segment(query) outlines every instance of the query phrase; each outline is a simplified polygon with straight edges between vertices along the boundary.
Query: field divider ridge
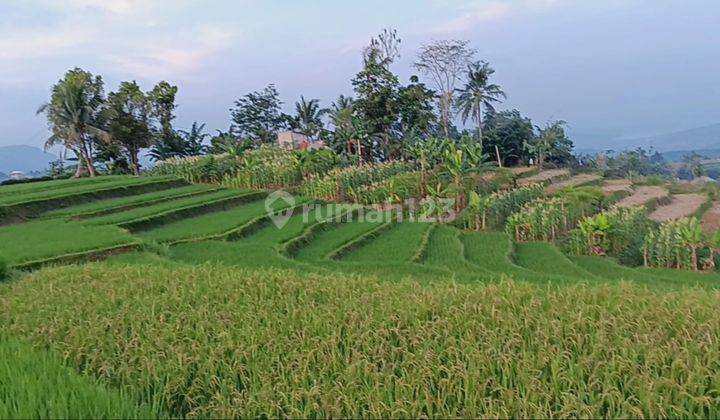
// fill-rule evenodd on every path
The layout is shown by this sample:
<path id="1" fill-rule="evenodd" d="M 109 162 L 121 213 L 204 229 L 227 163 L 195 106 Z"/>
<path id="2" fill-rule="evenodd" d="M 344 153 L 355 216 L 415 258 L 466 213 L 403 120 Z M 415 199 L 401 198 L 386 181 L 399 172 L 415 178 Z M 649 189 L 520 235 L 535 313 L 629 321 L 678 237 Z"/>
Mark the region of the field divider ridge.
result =
<path id="1" fill-rule="evenodd" d="M 359 213 L 362 207 L 357 207 L 344 212 L 339 215 L 334 215 L 331 217 L 316 221 L 316 222 L 309 225 L 300 234 L 293 238 L 291 238 L 280 244 L 276 248 L 279 254 L 287 259 L 294 260 L 298 250 L 313 240 L 319 233 L 328 229 L 339 222 L 338 219 L 342 219 L 344 217 L 353 217 Z"/>
<path id="2" fill-rule="evenodd" d="M 411 262 L 416 263 L 422 263 L 427 257 L 430 237 L 437 226 L 435 223 L 432 223 L 426 231 L 421 239 L 421 241 L 414 255 L 411 259 Z"/>
<path id="3" fill-rule="evenodd" d="M 128 184 L 117 186 L 109 185 L 105 188 L 73 194 L 71 192 L 65 195 L 54 197 L 33 199 L 29 201 L 10 204 L 0 206 L 0 225 L 13 223 L 14 219 L 27 219 L 36 217 L 47 211 L 82 203 L 92 199 L 99 200 L 122 197 L 160 190 L 177 186 L 183 186 L 188 185 L 186 181 L 179 179 L 156 179 L 148 178 L 147 182 L 142 182 L 135 184 Z"/>
<path id="4" fill-rule="evenodd" d="M 213 188 L 206 190 L 200 190 L 186 193 L 181 195 L 165 197 L 153 200 L 149 200 L 141 203 L 134 203 L 101 210 L 73 215 L 68 217 L 69 220 L 81 221 L 87 219 L 134 209 L 145 206 L 158 204 L 175 200 L 187 198 L 213 192 L 219 191 L 222 188 Z"/>
<path id="5" fill-rule="evenodd" d="M 10 268 L 25 271 L 31 271 L 51 265 L 54 265 L 58 263 L 65 264 L 80 262 L 99 261 L 111 256 L 140 250 L 144 246 L 143 242 L 138 241 L 127 243 L 108 247 L 64 254 L 42 259 L 33 260 L 11 265 Z"/>
<path id="6" fill-rule="evenodd" d="M 200 215 L 233 208 L 239 205 L 254 201 L 267 195 L 265 192 L 253 192 L 233 197 L 223 198 L 207 202 L 170 210 L 153 215 L 140 218 L 118 224 L 117 226 L 127 230 L 132 233 L 135 233 L 148 230 L 177 221 Z"/>
<path id="7" fill-rule="evenodd" d="M 325 257 L 325 259 L 334 260 L 340 260 L 353 251 L 360 248 L 377 237 L 381 234 L 395 225 L 394 219 L 389 221 L 385 222 L 374 228 L 355 237 L 350 239 L 334 250 L 328 253 Z"/>

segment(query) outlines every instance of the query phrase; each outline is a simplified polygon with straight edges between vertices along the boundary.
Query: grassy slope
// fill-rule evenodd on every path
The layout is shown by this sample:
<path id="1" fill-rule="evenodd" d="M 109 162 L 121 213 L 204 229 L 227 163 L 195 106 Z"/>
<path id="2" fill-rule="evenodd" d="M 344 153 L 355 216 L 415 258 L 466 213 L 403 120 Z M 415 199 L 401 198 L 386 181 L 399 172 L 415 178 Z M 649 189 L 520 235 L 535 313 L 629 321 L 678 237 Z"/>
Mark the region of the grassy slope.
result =
<path id="1" fill-rule="evenodd" d="M 568 278 L 554 274 L 543 273 L 534 271 L 516 264 L 510 259 L 513 252 L 513 244 L 510 239 L 505 233 L 497 232 L 463 232 L 460 237 L 464 245 L 465 257 L 473 264 L 497 275 L 504 275 L 519 280 L 535 282 L 568 282 Z"/>
<path id="2" fill-rule="evenodd" d="M 392 282 L 336 274 L 331 277 L 302 275 L 295 271 L 251 271 L 209 266 L 171 270 L 159 267 L 93 264 L 43 270 L 22 281 L 0 287 L 0 333 L 11 334 L 67 355 L 68 362 L 165 409 L 169 414 L 211 417 L 720 417 L 717 391 L 720 387 L 718 336 L 720 296 L 697 288 L 662 294 L 626 284 L 548 288 L 519 283 L 468 285 L 439 281 L 423 287 L 414 282 Z"/>
<path id="3" fill-rule="evenodd" d="M 376 263 L 395 263 L 410 262 L 416 251 L 426 230 L 430 228 L 430 224 L 424 223 L 408 223 L 396 223 L 388 230 L 383 232 L 376 237 L 370 239 L 355 250 L 343 257 L 343 260 L 351 262 Z"/>
<path id="4" fill-rule="evenodd" d="M 294 214 L 280 229 L 273 224 L 268 224 L 250 235 L 235 241 L 209 241 L 180 244 L 172 247 L 171 255 L 174 260 L 197 264 L 201 264 L 209 261 L 246 267 L 263 268 L 301 268 L 306 271 L 324 271 L 320 268 L 312 267 L 300 262 L 287 259 L 278 253 L 277 248 L 284 242 L 300 235 L 309 224 L 324 218 L 324 215 L 311 212 L 307 214 Z"/>
<path id="5" fill-rule="evenodd" d="M 169 242 L 195 238 L 202 238 L 215 235 L 220 235 L 242 226 L 255 219 L 267 214 L 265 199 L 261 199 L 247 203 L 231 209 L 202 215 L 167 224 L 147 231 L 136 234 L 145 240 L 157 242 Z M 273 210 L 281 210 L 287 207 L 287 203 L 280 200 L 274 203 Z"/>
<path id="6" fill-rule="evenodd" d="M 56 210 L 44 214 L 48 217 L 61 216 L 87 216 L 98 213 L 106 213 L 115 210 L 123 209 L 130 206 L 155 204 L 160 201 L 179 198 L 216 190 L 218 188 L 207 185 L 189 185 L 181 187 L 118 198 L 87 203 Z"/>
<path id="7" fill-rule="evenodd" d="M 100 225 L 119 224 L 139 219 L 165 212 L 170 211 L 189 206 L 200 205 L 222 199 L 234 197 L 244 194 L 244 192 L 233 190 L 220 190 L 210 192 L 203 194 L 187 197 L 129 210 L 89 219 L 83 223 L 94 225 Z"/>
<path id="8" fill-rule="evenodd" d="M 77 179 L 73 178 L 62 180 L 57 180 L 17 184 L 14 185 L 0 186 L 0 196 L 6 197 L 12 195 L 25 195 L 37 193 L 50 190 L 57 191 L 62 189 L 75 188 L 88 185 L 93 185 L 97 187 L 103 184 L 116 181 L 127 178 L 126 176 L 116 175 L 111 175 L 92 178 L 81 178 Z"/>
<path id="9" fill-rule="evenodd" d="M 121 176 L 99 181 L 94 183 L 82 183 L 77 185 L 69 184 L 56 188 L 51 188 L 39 190 L 31 190 L 20 193 L 14 193 L 0 195 L 0 205 L 13 205 L 26 203 L 41 200 L 46 200 L 87 193 L 93 193 L 102 190 L 167 182 L 176 179 L 172 177 L 135 177 Z"/>
<path id="10" fill-rule="evenodd" d="M 71 222 L 58 219 L 50 219 L 0 227 L 0 252 L 8 261 L 10 265 L 73 253 L 98 249 L 119 245 L 134 243 L 138 240 L 121 229 L 114 226 L 87 226 L 77 222 Z"/>
<path id="11" fill-rule="evenodd" d="M 59 359 L 49 353 L 15 341 L 0 338 L 0 418 L 159 418 L 161 413 L 146 406 L 138 406 L 129 398 L 116 391 L 111 390 L 63 365 Z"/>
<path id="12" fill-rule="evenodd" d="M 429 238 L 425 257 L 423 263 L 433 266 L 438 266 L 451 271 L 490 277 L 490 273 L 465 259 L 465 246 L 460 239 L 460 231 L 453 227 L 440 225 L 434 228 Z"/>
<path id="13" fill-rule="evenodd" d="M 675 270 L 654 270 L 636 269 L 618 264 L 614 259 L 601 257 L 584 256 L 570 257 L 577 265 L 599 277 L 612 281 L 625 280 L 633 281 L 653 287 L 673 287 L 692 286 L 711 287 L 715 288 L 720 287 L 720 280 L 717 276 L 713 275 L 700 274 Z"/>
<path id="14" fill-rule="evenodd" d="M 579 280 L 598 280 L 596 276 L 576 265 L 571 261 L 559 250 L 554 245 L 543 242 L 537 242 L 533 243 L 519 243 L 516 245 L 515 262 L 519 265 L 527 269 L 540 273 L 562 276 Z"/>
<path id="15" fill-rule="evenodd" d="M 295 258 L 299 260 L 312 261 L 323 260 L 328 254 L 361 235 L 378 226 L 380 223 L 363 223 L 357 222 L 347 223 L 342 223 L 334 224 L 327 229 L 319 232 L 310 242 L 300 249 Z"/>

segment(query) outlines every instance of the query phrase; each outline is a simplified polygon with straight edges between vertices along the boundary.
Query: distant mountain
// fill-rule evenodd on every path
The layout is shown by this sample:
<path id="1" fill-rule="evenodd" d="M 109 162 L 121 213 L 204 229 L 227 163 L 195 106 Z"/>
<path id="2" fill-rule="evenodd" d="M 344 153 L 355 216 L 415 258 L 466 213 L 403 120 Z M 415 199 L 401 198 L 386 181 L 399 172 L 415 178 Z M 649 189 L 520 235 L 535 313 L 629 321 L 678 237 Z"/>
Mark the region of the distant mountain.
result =
<path id="1" fill-rule="evenodd" d="M 720 124 L 711 125 L 675 132 L 653 136 L 623 139 L 617 139 L 610 142 L 613 149 L 618 150 L 633 149 L 639 147 L 647 149 L 651 147 L 655 150 L 661 152 L 679 151 L 708 150 L 720 149 Z"/>
<path id="2" fill-rule="evenodd" d="M 664 159 L 669 162 L 675 162 L 680 161 L 687 155 L 694 153 L 696 153 L 704 158 L 709 159 L 720 159 L 720 149 L 697 149 L 695 150 L 682 150 L 665 152 L 661 153 Z"/>
<path id="3" fill-rule="evenodd" d="M 47 168 L 50 161 L 58 160 L 58 156 L 46 152 L 36 147 L 21 145 L 15 146 L 0 146 L 0 172 L 7 174 L 13 171 L 21 171 L 25 173 L 36 171 L 44 172 Z"/>

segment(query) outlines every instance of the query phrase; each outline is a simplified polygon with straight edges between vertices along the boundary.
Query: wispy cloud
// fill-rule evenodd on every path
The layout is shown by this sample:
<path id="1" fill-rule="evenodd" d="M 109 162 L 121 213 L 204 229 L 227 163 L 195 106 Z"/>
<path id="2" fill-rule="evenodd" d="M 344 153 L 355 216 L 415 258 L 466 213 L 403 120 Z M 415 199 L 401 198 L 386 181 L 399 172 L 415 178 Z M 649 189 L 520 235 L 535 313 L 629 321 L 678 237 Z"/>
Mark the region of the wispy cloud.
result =
<path id="1" fill-rule="evenodd" d="M 231 45 L 236 38 L 236 30 L 224 28 L 221 24 L 209 22 L 174 22 L 167 15 L 188 2 L 165 0 L 146 1 L 142 0 L 68 0 L 61 3 L 53 0 L 41 0 L 32 6 L 52 17 L 45 21 L 22 22 L 15 26 L 0 26 L 0 73 L 6 80 L 24 80 L 22 75 L 31 60 L 58 58 L 73 56 L 91 57 L 101 67 L 107 66 L 112 71 L 119 70 L 121 77 L 142 78 L 182 78 L 201 68 L 204 61 Z M 35 9 L 29 8 L 22 11 L 32 20 Z M 70 62 L 69 66 L 81 63 Z"/>
<path id="2" fill-rule="evenodd" d="M 107 54 L 102 57 L 119 68 L 122 72 L 135 77 L 140 76 L 144 78 L 163 78 L 172 77 L 181 79 L 189 76 L 203 65 L 206 60 L 230 46 L 236 38 L 235 32 L 215 27 L 201 27 L 188 33 L 181 39 L 170 42 L 159 42 L 148 48 L 142 48 L 132 51 L 124 51 L 120 54 Z"/>
<path id="3" fill-rule="evenodd" d="M 470 0 L 468 1 L 448 4 L 448 7 L 454 6 L 458 11 L 457 15 L 433 27 L 431 32 L 444 33 L 462 32 L 473 28 L 473 26 L 483 23 L 497 21 L 511 16 L 515 14 L 555 7 L 566 1 L 564 0 Z"/>

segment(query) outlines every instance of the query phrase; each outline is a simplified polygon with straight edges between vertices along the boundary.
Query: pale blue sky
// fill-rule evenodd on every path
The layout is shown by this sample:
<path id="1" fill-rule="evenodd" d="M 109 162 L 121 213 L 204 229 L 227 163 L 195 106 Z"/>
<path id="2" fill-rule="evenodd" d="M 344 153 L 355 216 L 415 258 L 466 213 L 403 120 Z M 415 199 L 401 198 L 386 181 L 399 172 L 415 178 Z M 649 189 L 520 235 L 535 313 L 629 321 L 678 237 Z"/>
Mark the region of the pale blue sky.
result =
<path id="1" fill-rule="evenodd" d="M 211 130 L 228 128 L 231 102 L 247 92 L 275 82 L 288 110 L 301 94 L 321 99 L 326 106 L 339 93 L 352 94 L 350 79 L 359 70 L 361 47 L 385 26 L 397 28 L 403 40 L 402 57 L 393 67 L 405 82 L 413 72 L 410 65 L 420 44 L 434 39 L 451 38 L 469 39 L 480 57 L 496 68 L 496 81 L 504 87 L 509 99 L 500 108 L 518 108 L 539 124 L 551 118 L 568 120 L 573 136 L 580 147 L 601 146 L 612 139 L 662 133 L 720 122 L 720 2 L 708 0 L 367 0 L 360 2 L 329 1 L 109 0 L 3 0 L 0 9 L 0 145 L 23 144 L 41 146 L 46 135 L 44 119 L 34 112 L 48 97 L 50 87 L 69 67 L 78 66 L 104 76 L 107 90 L 113 90 L 120 80 L 136 79 L 146 90 L 163 78 L 180 86 L 177 126 L 186 128 L 195 120 L 206 123 Z"/>

